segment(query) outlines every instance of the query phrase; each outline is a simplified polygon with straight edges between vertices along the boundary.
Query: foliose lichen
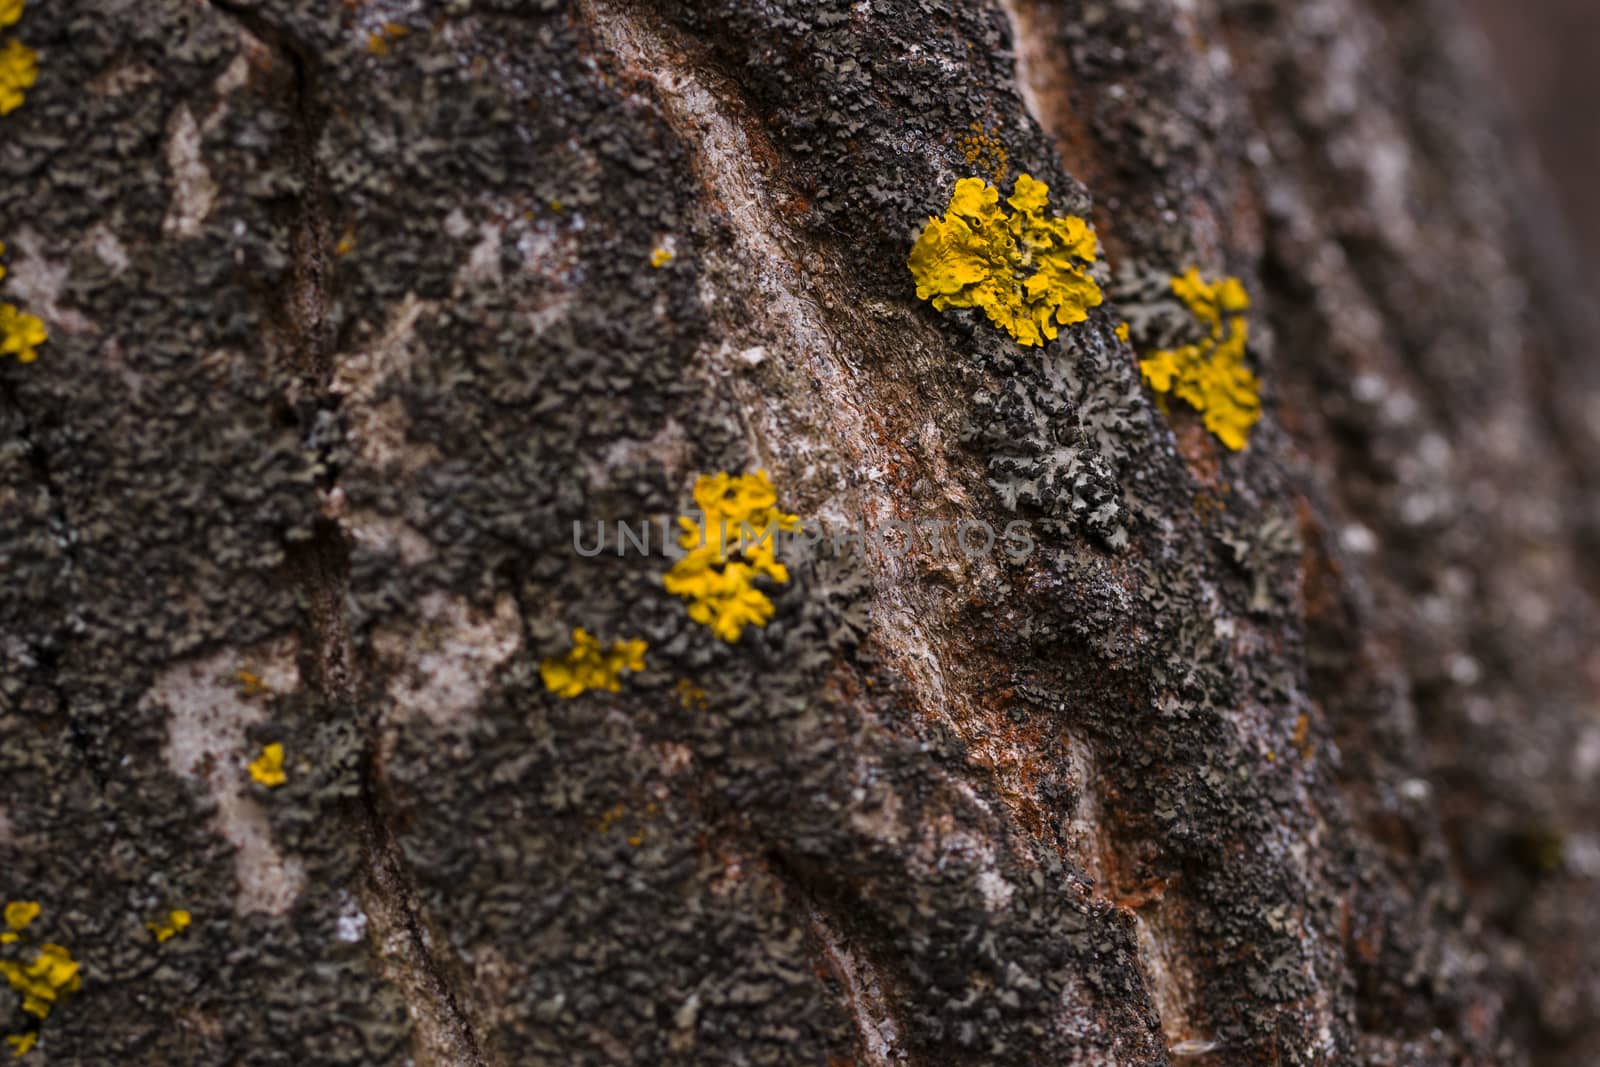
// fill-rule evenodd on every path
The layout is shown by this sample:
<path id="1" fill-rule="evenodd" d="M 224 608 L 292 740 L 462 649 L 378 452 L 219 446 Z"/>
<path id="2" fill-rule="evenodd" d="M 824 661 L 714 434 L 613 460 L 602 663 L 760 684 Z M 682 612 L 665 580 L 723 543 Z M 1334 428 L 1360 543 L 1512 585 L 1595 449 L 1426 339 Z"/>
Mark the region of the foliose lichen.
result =
<path id="1" fill-rule="evenodd" d="M 58 943 L 43 943 L 30 962 L 22 962 L 16 959 L 0 958 L 0 975 L 6 979 L 12 990 L 21 996 L 21 1010 L 35 1019 L 25 1032 L 6 1036 L 6 1041 L 12 1048 L 14 1056 L 20 1057 L 32 1049 L 38 1039 L 38 1027 L 65 997 L 81 988 L 80 964 L 73 959 L 69 950 Z M 41 910 L 36 901 L 11 901 L 4 908 L 5 931 L 0 936 L 0 943 L 11 945 L 22 941 Z"/>
<path id="2" fill-rule="evenodd" d="M 155 938 L 158 943 L 164 942 L 185 930 L 192 923 L 192 916 L 189 911 L 181 909 L 172 909 L 160 920 L 146 922 L 146 926 Z"/>
<path id="3" fill-rule="evenodd" d="M 764 627 L 775 611 L 772 601 L 755 583 L 763 577 L 781 585 L 789 581 L 788 569 L 776 559 L 778 531 L 799 532 L 799 517 L 778 510 L 776 490 L 764 469 L 738 477 L 724 472 L 698 477 L 693 493 L 700 518 L 680 516 L 680 547 L 688 551 L 663 578 L 666 591 L 689 601 L 688 614 L 694 621 L 708 626 L 719 639 L 731 643 L 737 641 L 746 625 Z"/>
<path id="4" fill-rule="evenodd" d="M 269 788 L 277 788 L 287 781 L 284 769 L 284 746 L 280 743 L 274 742 L 265 745 L 256 759 L 248 764 L 248 772 L 255 782 Z"/>
<path id="5" fill-rule="evenodd" d="M 1097 256 L 1097 237 L 1084 219 L 1076 216 L 1052 216 L 1047 213 L 1049 187 L 1026 174 L 1021 174 L 1006 202 L 1012 210 L 1001 207 L 999 190 L 979 177 L 958 180 L 945 215 L 929 218 L 909 253 L 907 264 L 916 282 L 918 298 L 931 301 L 935 309 L 978 308 L 1022 345 L 1035 346 L 1058 337 L 1059 328 L 1086 321 L 1088 311 L 1104 300 L 1099 284 L 1088 273 Z"/>
<path id="6" fill-rule="evenodd" d="M 643 657 L 648 644 L 642 640 L 616 640 L 607 648 L 603 648 L 598 640 L 582 627 L 572 630 L 573 648 L 563 656 L 543 660 L 540 665 L 540 675 L 547 689 L 564 698 L 572 698 L 594 688 L 616 693 L 621 689 L 620 676 L 623 671 L 638 672 L 644 669 Z"/>
<path id="7" fill-rule="evenodd" d="M 37 79 L 37 57 L 34 51 L 15 38 L 10 38 L 0 48 L 0 115 L 5 115 L 21 106 L 25 98 L 25 91 L 33 86 Z M 0 0 L 0 29 L 6 29 L 14 25 L 21 19 L 25 0 Z"/>
<path id="8" fill-rule="evenodd" d="M 1244 363 L 1248 336 L 1248 295 L 1238 279 L 1229 276 L 1213 282 L 1206 282 L 1194 267 L 1171 279 L 1171 288 L 1203 332 L 1199 340 L 1172 348 L 1159 350 L 1140 360 L 1141 377 L 1161 396 L 1177 396 L 1202 414 L 1206 428 L 1232 451 L 1246 448 L 1250 430 L 1261 417 L 1258 380 Z"/>

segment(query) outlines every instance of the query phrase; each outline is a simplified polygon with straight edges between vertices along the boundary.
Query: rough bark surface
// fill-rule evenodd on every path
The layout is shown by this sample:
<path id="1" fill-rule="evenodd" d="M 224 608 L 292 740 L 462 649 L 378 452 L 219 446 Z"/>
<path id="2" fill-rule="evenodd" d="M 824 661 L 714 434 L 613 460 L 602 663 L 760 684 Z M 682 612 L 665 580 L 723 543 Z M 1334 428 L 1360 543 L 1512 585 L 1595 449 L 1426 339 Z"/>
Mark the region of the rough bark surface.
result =
<path id="1" fill-rule="evenodd" d="M 83 963 L 83 986 L 49 1014 L 31 1058 L 58 1064 L 1592 1065 L 1600 1056 L 1599 720 L 1600 364 L 1539 210 L 1517 184 L 1459 12 L 1443 0 L 484 0 L 37 2 L 20 26 L 42 69 L 25 106 L 0 120 L 0 231 L 10 272 L 3 292 L 44 319 L 52 335 L 37 364 L 0 363 L 0 896 L 40 902 L 38 929 Z M 1111 302 L 1042 350 L 916 300 L 904 262 L 915 231 L 972 169 L 957 141 L 976 127 L 1097 227 L 1112 271 L 1162 278 L 1191 266 L 1245 280 L 1268 413 L 1243 454 L 1224 451 L 1190 412 L 1157 410 Z M 677 515 L 699 472 L 767 468 L 787 509 L 835 524 L 1026 519 L 1046 534 L 1025 562 L 921 544 L 905 556 L 848 547 L 796 568 L 769 626 L 722 645 L 661 589 L 661 555 L 575 554 L 572 524 Z M 619 691 L 558 700 L 537 673 L 577 627 L 650 641 L 648 668 Z M 286 746 L 288 784 L 265 790 L 243 768 L 266 741 Z M 191 928 L 158 944 L 144 925 L 180 907 Z"/>

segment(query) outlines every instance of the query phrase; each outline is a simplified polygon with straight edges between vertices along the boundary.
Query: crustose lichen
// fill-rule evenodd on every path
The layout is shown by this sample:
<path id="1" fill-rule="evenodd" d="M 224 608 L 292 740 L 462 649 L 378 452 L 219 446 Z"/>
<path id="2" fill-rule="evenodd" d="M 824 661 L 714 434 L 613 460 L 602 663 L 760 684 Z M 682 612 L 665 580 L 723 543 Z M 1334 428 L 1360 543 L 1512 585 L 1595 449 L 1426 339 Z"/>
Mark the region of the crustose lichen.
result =
<path id="1" fill-rule="evenodd" d="M 1085 321 L 1088 310 L 1102 303 L 1101 289 L 1088 272 L 1097 257 L 1097 237 L 1083 218 L 1047 215 L 1048 186 L 1023 173 L 1017 179 L 1006 210 L 1000 204 L 999 190 L 977 176 L 958 180 L 945 215 L 928 219 L 908 256 L 907 264 L 915 280 L 919 299 L 931 300 L 935 309 L 978 308 L 1022 345 L 1035 346 L 1058 337 L 1058 328 Z"/>

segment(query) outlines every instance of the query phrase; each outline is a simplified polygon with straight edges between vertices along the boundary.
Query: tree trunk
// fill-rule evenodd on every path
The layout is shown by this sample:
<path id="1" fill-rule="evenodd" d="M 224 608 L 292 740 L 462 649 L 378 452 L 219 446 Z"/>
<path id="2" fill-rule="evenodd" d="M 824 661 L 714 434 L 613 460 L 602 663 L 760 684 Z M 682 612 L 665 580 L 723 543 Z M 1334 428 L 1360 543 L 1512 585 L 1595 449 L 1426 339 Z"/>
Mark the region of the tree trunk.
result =
<path id="1" fill-rule="evenodd" d="M 0 295 L 49 329 L 36 362 L 0 361 L 0 896 L 41 908 L 0 956 L 25 967 L 54 942 L 72 955 L 40 1019 L 0 993 L 6 1035 L 37 1034 L 36 1061 L 57 1064 L 1586 1065 L 1600 1058 L 1600 799 L 1599 358 L 1542 200 L 1507 164 L 1505 121 L 1478 84 L 1475 42 L 1443 0 L 459 0 L 419 3 L 32 2 L 8 33 L 38 51 L 39 80 L 0 125 Z M 1023 173 L 1049 185 L 1050 212 L 1093 221 L 1104 302 L 1043 346 L 1022 346 L 983 314 L 922 301 L 906 260 L 923 226 L 974 175 L 1011 194 Z M 781 510 L 830 535 L 759 585 L 776 614 L 722 641 L 665 588 L 662 538 L 704 474 L 769 472 Z M 1155 394 L 1139 367 L 1184 324 L 1169 278 L 1240 279 L 1265 415 L 1235 452 L 1187 402 Z M 644 666 L 565 697 L 551 687 L 579 627 L 602 642 L 644 640 Z M 617 548 L 614 524 L 651 521 L 651 551 Z M 1020 522 L 1033 545 L 973 543 Z"/>

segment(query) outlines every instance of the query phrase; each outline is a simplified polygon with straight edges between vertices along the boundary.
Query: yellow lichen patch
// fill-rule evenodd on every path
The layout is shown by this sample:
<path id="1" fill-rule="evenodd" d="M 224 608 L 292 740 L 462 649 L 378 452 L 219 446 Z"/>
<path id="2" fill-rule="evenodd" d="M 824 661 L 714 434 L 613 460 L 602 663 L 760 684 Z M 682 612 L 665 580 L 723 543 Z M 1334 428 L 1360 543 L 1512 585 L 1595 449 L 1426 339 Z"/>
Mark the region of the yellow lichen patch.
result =
<path id="1" fill-rule="evenodd" d="M 614 640 L 608 649 L 603 649 L 599 641 L 582 628 L 575 628 L 572 633 L 573 648 L 563 656 L 543 660 L 540 665 L 540 675 L 547 689 L 564 698 L 575 697 L 590 689 L 602 689 L 612 692 L 621 690 L 620 676 L 623 671 L 637 672 L 644 669 L 643 657 L 648 644 L 642 640 Z"/>
<path id="2" fill-rule="evenodd" d="M 146 925 L 153 935 L 158 943 L 165 942 L 183 931 L 191 924 L 192 918 L 191 913 L 186 910 L 177 909 L 169 911 L 163 920 L 147 922 Z"/>
<path id="3" fill-rule="evenodd" d="M 797 516 L 778 511 L 776 491 L 764 470 L 736 477 L 724 472 L 698 477 L 693 493 L 700 519 L 681 516 L 679 545 L 688 551 L 664 577 L 665 590 L 688 601 L 689 618 L 710 628 L 717 637 L 729 643 L 737 641 L 746 625 L 764 627 L 776 610 L 768 596 L 754 585 L 761 576 L 781 584 L 789 581 L 786 567 L 776 559 L 778 531 L 797 532 L 800 528 Z"/>
<path id="4" fill-rule="evenodd" d="M 1005 179 L 1009 170 L 1009 155 L 1004 143 L 998 135 L 975 122 L 970 127 L 970 132 L 957 138 L 956 144 L 966 162 L 976 171 L 984 172 L 996 186 Z"/>
<path id="5" fill-rule="evenodd" d="M 281 743 L 273 742 L 264 746 L 257 758 L 248 764 L 248 772 L 255 782 L 269 788 L 277 788 L 287 781 L 284 769 L 284 748 Z"/>
<path id="6" fill-rule="evenodd" d="M 1202 414 L 1205 426 L 1230 450 L 1245 449 L 1250 430 L 1261 416 L 1258 380 L 1244 363 L 1249 324 L 1244 314 L 1250 302 L 1239 280 L 1229 277 L 1208 284 L 1194 267 L 1186 272 L 1172 279 L 1173 293 L 1184 303 L 1205 334 L 1198 342 L 1155 352 L 1140 361 L 1141 375 L 1157 394 L 1178 396 Z"/>
<path id="7" fill-rule="evenodd" d="M 37 1032 L 28 1032 L 23 1034 L 9 1035 L 4 1040 L 13 1047 L 13 1057 L 21 1057 L 31 1050 L 37 1042 Z"/>
<path id="8" fill-rule="evenodd" d="M 1125 321 L 1116 326 L 1115 334 L 1120 341 L 1125 344 L 1130 341 L 1131 333 L 1130 324 Z"/>
<path id="9" fill-rule="evenodd" d="M 20 18 L 25 5 L 24 0 L 0 0 L 0 28 L 5 28 L 15 24 Z"/>
<path id="10" fill-rule="evenodd" d="M 40 906 L 34 901 L 14 901 L 6 904 L 4 910 L 4 918 L 6 929 L 0 933 L 0 944 L 14 943 L 19 939 L 21 932 L 29 926 L 40 913 Z"/>
<path id="11" fill-rule="evenodd" d="M 650 256 L 650 262 L 651 266 L 658 269 L 671 262 L 674 257 L 671 251 L 663 247 L 656 247 L 652 252 Z"/>
<path id="12" fill-rule="evenodd" d="M 35 84 L 37 77 L 36 52 L 14 39 L 0 49 L 0 115 L 5 115 L 21 106 L 25 97 L 25 91 Z"/>
<path id="13" fill-rule="evenodd" d="M 72 959 L 69 950 L 57 944 L 51 943 L 42 945 L 33 963 L 25 965 L 9 960 L 0 960 L 0 976 L 5 977 L 13 990 L 22 995 L 22 1009 L 40 1019 L 45 1019 L 62 997 L 78 990 L 81 986 L 80 965 Z"/>
<path id="14" fill-rule="evenodd" d="M 1048 187 L 1025 173 L 1017 178 L 1007 211 L 1000 204 L 999 190 L 978 177 L 957 181 L 946 215 L 928 219 L 906 262 L 916 282 L 918 298 L 930 300 L 936 309 L 978 308 L 1022 345 L 1039 345 L 1058 336 L 1058 328 L 1085 321 L 1088 310 L 1103 302 L 1101 290 L 1088 272 L 1097 257 L 1097 239 L 1084 218 L 1047 215 Z"/>
<path id="15" fill-rule="evenodd" d="M 0 304 L 0 355 L 14 355 L 19 362 L 25 364 L 33 362 L 37 357 L 37 346 L 48 340 L 48 334 L 41 320 L 34 316 L 23 312 L 12 304 Z"/>

